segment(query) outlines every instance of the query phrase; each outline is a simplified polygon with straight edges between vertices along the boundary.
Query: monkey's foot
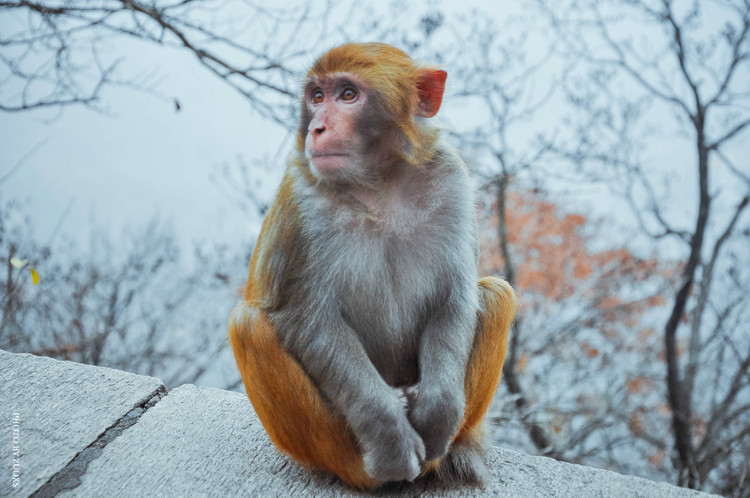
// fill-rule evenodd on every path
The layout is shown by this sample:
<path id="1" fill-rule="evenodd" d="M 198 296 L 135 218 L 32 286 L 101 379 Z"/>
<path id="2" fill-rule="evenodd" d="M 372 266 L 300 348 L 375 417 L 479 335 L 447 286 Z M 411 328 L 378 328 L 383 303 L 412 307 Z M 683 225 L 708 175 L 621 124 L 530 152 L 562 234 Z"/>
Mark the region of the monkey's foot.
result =
<path id="1" fill-rule="evenodd" d="M 489 473 L 484 461 L 481 443 L 471 439 L 455 442 L 451 445 L 446 455 L 429 466 L 424 474 L 431 475 L 443 482 L 450 484 L 471 484 L 483 487 L 488 480 Z"/>

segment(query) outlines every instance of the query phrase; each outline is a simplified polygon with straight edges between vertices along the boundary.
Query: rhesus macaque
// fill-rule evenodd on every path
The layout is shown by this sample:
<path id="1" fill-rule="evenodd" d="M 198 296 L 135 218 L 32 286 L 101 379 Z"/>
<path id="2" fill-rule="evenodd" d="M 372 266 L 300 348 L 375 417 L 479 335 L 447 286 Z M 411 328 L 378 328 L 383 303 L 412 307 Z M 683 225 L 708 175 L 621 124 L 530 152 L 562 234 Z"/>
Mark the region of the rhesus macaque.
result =
<path id="1" fill-rule="evenodd" d="M 448 480 L 481 483 L 485 470 L 482 458 L 480 424 L 496 389 L 507 348 L 508 331 L 517 305 L 511 286 L 496 277 L 478 280 L 475 205 L 466 166 L 429 122 L 441 105 L 446 77 L 444 70 L 419 66 L 402 51 L 382 43 L 345 44 L 326 53 L 311 67 L 305 82 L 298 139 L 273 206 L 266 217 L 252 257 L 244 301 L 236 307 L 230 319 L 229 336 L 249 398 L 274 444 L 304 466 L 330 471 L 354 488 L 370 488 L 389 481 L 411 480 L 431 473 Z"/>

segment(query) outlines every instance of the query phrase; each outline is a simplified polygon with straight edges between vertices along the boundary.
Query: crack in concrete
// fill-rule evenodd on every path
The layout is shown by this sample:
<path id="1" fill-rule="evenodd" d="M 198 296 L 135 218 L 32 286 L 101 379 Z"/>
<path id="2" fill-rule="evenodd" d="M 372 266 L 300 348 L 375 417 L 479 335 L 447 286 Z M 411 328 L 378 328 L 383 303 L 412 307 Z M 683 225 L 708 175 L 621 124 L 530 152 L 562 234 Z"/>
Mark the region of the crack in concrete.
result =
<path id="1" fill-rule="evenodd" d="M 83 476 L 86 472 L 89 464 L 101 456 L 104 448 L 126 430 L 134 425 L 143 414 L 161 400 L 167 393 L 166 388 L 162 385 L 107 429 L 93 442 L 79 453 L 61 470 L 52 476 L 47 482 L 29 496 L 36 498 L 42 498 L 53 497 L 66 490 L 73 490 L 81 484 Z"/>

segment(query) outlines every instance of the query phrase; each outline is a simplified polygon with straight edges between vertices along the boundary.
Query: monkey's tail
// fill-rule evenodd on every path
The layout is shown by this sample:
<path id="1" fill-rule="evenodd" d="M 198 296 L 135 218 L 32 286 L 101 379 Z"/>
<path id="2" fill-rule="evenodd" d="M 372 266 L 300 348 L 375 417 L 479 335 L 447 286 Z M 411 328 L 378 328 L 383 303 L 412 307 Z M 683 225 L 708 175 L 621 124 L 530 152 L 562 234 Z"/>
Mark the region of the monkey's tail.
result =
<path id="1" fill-rule="evenodd" d="M 507 334 L 514 319 L 518 308 L 518 303 L 516 295 L 511 285 L 506 281 L 497 277 L 488 276 L 484 277 L 479 280 L 480 296 L 480 306 L 483 312 L 480 318 L 483 323 L 477 324 L 486 330 L 488 326 L 497 331 L 501 331 Z"/>

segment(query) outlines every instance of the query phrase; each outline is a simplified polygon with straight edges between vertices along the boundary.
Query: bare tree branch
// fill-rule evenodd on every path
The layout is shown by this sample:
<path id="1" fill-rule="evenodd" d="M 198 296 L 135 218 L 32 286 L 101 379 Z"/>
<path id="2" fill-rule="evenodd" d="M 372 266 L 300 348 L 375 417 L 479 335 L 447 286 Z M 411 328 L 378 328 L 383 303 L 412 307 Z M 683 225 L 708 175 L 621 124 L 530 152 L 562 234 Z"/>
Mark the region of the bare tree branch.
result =
<path id="1" fill-rule="evenodd" d="M 0 67 L 6 67 L 9 75 L 0 82 L 6 91 L 0 99 L 0 110 L 15 112 L 42 108 L 80 105 L 95 107 L 104 87 L 111 85 L 135 86 L 133 80 L 114 77 L 120 60 L 101 65 L 97 59 L 97 47 L 118 36 L 127 36 L 163 45 L 180 47 L 194 54 L 198 62 L 243 96 L 261 115 L 287 127 L 296 102 L 299 60 L 305 60 L 308 46 L 301 41 L 300 33 L 311 32 L 316 37 L 325 36 L 317 22 L 326 16 L 330 4 L 304 4 L 303 8 L 269 9 L 249 3 L 227 3 L 224 8 L 248 11 L 247 22 L 252 24 L 239 32 L 229 32 L 230 20 L 212 24 L 206 20 L 214 15 L 212 4 L 200 0 L 148 5 L 136 0 L 109 0 L 96 4 L 78 0 L 58 4 L 49 2 L 20 0 L 16 1 L 0 1 L 0 15 L 13 20 L 0 36 Z M 19 14 L 25 15 L 27 19 L 25 26 Z"/>

